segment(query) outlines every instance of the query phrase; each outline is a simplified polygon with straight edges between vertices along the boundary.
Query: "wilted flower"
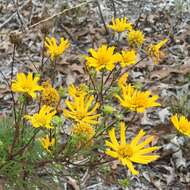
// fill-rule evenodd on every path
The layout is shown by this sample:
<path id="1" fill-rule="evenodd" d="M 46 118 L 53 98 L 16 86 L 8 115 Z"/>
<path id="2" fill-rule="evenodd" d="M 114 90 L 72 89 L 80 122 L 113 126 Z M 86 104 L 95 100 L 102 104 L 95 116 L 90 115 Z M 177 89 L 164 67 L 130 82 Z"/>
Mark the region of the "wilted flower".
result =
<path id="1" fill-rule="evenodd" d="M 141 129 L 137 136 L 136 135 L 130 143 L 126 143 L 126 130 L 125 123 L 121 121 L 120 126 L 120 143 L 117 141 L 115 133 L 115 128 L 112 128 L 109 132 L 110 141 L 105 141 L 106 146 L 110 147 L 106 149 L 105 153 L 110 156 L 119 160 L 123 165 L 128 167 L 132 174 L 136 175 L 140 173 L 134 168 L 133 163 L 146 164 L 147 164 L 154 161 L 159 158 L 159 155 L 151 154 L 154 151 L 159 149 L 159 147 L 158 146 L 146 147 L 147 145 L 153 141 L 154 137 L 152 136 L 148 137 L 144 141 L 140 141 L 145 134 L 146 133 L 142 130 Z"/>
<path id="2" fill-rule="evenodd" d="M 128 42 L 131 47 L 139 47 L 143 44 L 144 40 L 144 35 L 141 31 L 137 30 L 131 30 L 128 34 Z"/>
<path id="3" fill-rule="evenodd" d="M 59 94 L 55 88 L 53 88 L 49 81 L 47 81 L 42 84 L 43 88 L 41 96 L 41 101 L 43 105 L 48 105 L 52 107 L 57 107 L 58 104 L 60 100 L 60 98 Z"/>
<path id="4" fill-rule="evenodd" d="M 83 123 L 78 123 L 73 127 L 72 132 L 74 135 L 85 137 L 84 138 L 87 140 L 93 139 L 91 138 L 95 135 L 95 131 L 94 128 L 90 125 Z"/>
<path id="5" fill-rule="evenodd" d="M 70 96 L 74 98 L 74 97 L 78 97 L 87 95 L 87 92 L 88 88 L 85 84 L 81 84 L 77 87 L 72 84 L 68 87 L 68 92 Z"/>
<path id="6" fill-rule="evenodd" d="M 168 39 L 165 39 L 160 42 L 154 45 L 150 45 L 148 49 L 148 55 L 152 58 L 154 63 L 157 64 L 163 56 L 163 52 L 160 51 L 160 50 L 162 47 L 163 46 L 167 43 Z"/>
<path id="7" fill-rule="evenodd" d="M 52 150 L 52 148 L 55 144 L 55 138 L 51 138 L 51 140 L 47 134 L 45 137 L 40 138 L 40 142 L 43 147 L 46 151 L 51 152 Z"/>

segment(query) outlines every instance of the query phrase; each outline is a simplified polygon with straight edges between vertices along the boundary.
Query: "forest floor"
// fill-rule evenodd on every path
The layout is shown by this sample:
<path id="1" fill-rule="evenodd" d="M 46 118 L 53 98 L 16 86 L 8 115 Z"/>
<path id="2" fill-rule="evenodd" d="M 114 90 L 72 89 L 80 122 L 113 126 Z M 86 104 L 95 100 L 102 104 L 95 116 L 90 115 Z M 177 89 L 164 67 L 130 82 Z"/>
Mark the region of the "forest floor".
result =
<path id="1" fill-rule="evenodd" d="M 169 118 L 172 113 L 177 112 L 190 117 L 190 28 L 190 9 L 189 5 L 179 1 L 153 0 L 115 0 L 115 14 L 119 17 L 125 16 L 139 29 L 144 32 L 146 39 L 146 43 L 150 43 L 159 41 L 165 38 L 169 39 L 165 52 L 165 57 L 161 63 L 157 65 L 148 64 L 146 59 L 136 66 L 134 70 L 130 72 L 130 78 L 131 82 L 144 86 L 160 96 L 162 105 L 157 112 L 147 111 L 137 123 L 138 127 L 141 127 L 146 130 L 151 130 L 156 137 L 158 142 L 161 147 L 160 154 L 160 159 L 148 166 L 139 166 L 141 173 L 137 176 L 128 176 L 127 169 L 121 168 L 112 176 L 107 175 L 103 176 L 92 176 L 83 182 L 83 189 L 94 190 L 113 189 L 122 189 L 119 185 L 115 183 L 118 179 L 128 177 L 131 184 L 125 189 L 134 190 L 186 190 L 190 189 L 190 140 L 184 137 L 176 135 L 176 131 L 171 126 Z M 82 81 L 88 80 L 81 63 L 81 54 L 86 54 L 88 49 L 92 47 L 97 47 L 101 44 L 107 42 L 111 34 L 106 34 L 99 10 L 95 1 L 91 1 L 73 0 L 62 1 L 60 0 L 51 1 L 27 0 L 20 0 L 18 5 L 10 0 L 0 0 L 0 69 L 6 78 L 10 80 L 13 46 L 10 41 L 10 36 L 16 32 L 21 41 L 15 55 L 15 60 L 14 75 L 20 71 L 28 71 L 35 72 L 40 65 L 42 57 L 41 53 L 43 37 L 41 32 L 42 28 L 48 28 L 50 34 L 57 36 L 63 36 L 67 38 L 71 41 L 71 46 L 57 66 L 56 86 L 61 86 L 65 87 L 74 82 L 78 83 Z M 11 112 L 11 100 L 10 91 L 1 74 L 0 77 L 0 116 Z M 100 5 L 105 23 L 109 23 L 114 13 L 114 8 L 111 0 L 101 0 Z M 39 22 L 67 9 L 78 7 L 50 19 L 46 22 Z M 121 46 L 125 47 L 125 41 L 123 41 Z M 85 174 L 81 172 L 81 177 Z"/>

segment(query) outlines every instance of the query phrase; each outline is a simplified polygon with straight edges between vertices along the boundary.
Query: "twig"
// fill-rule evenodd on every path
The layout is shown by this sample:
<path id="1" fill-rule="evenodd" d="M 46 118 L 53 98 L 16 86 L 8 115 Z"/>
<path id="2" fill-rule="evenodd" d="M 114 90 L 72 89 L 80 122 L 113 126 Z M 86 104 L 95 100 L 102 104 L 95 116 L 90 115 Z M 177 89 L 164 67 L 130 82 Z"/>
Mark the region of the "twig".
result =
<path id="1" fill-rule="evenodd" d="M 15 58 L 16 46 L 17 45 L 13 44 L 13 51 L 12 56 L 13 54 L 12 58 L 11 67 L 11 82 L 13 78 L 13 74 L 14 64 Z"/>
<path id="2" fill-rule="evenodd" d="M 0 25 L 0 30 L 2 28 L 7 24 L 14 18 L 15 18 L 15 17 L 17 13 L 17 11 L 16 11 L 10 16 L 9 17 L 9 18 L 5 20 L 5 22 Z M 20 11 L 32 0 L 28 0 L 27 2 L 23 4 L 19 9 L 18 7 L 18 11 Z M 14 31 L 13 30 L 13 32 L 14 32 Z"/>
<path id="3" fill-rule="evenodd" d="M 109 30 L 108 30 L 104 19 L 100 5 L 98 0 L 96 0 L 97 5 L 100 15 L 102 21 L 107 35 L 109 34 Z"/>
<path id="4" fill-rule="evenodd" d="M 96 0 L 88 0 L 88 1 L 78 4 L 77 6 L 66 9 L 52 16 L 40 21 L 39 22 L 34 24 L 30 26 L 29 25 L 29 29 L 31 29 L 41 24 L 49 21 L 55 18 L 64 14 L 69 11 L 80 7 L 90 3 L 91 2 L 95 1 Z"/>
<path id="5" fill-rule="evenodd" d="M 114 13 L 114 18 L 118 17 L 117 16 L 117 13 L 114 0 L 110 0 L 112 4 Z"/>

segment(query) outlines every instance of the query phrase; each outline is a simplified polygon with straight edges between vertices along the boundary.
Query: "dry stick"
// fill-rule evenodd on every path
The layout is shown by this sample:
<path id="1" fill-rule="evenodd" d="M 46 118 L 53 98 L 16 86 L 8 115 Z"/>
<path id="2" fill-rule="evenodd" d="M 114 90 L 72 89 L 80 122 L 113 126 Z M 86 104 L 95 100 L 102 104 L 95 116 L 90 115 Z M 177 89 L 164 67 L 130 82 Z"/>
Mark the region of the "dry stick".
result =
<path id="1" fill-rule="evenodd" d="M 42 49 L 42 53 L 41 64 L 41 68 L 40 69 L 42 75 L 43 73 L 44 59 L 45 58 L 44 55 L 44 51 L 45 45 L 44 47 L 45 39 L 45 34 L 43 37 L 42 44 L 43 42 Z"/>
<path id="2" fill-rule="evenodd" d="M 21 14 L 20 13 L 18 6 L 18 2 L 14 3 L 16 2 L 13 0 L 12 1 L 16 10 L 16 12 L 17 16 L 20 21 L 20 23 L 23 29 L 23 26 L 26 28 L 25 22 L 24 22 Z"/>
<path id="3" fill-rule="evenodd" d="M 108 81 L 113 72 L 116 70 L 116 67 L 111 71 L 110 72 L 104 83 L 105 86 Z"/>
<path id="4" fill-rule="evenodd" d="M 117 13 L 114 0 L 110 0 L 112 4 L 114 12 L 114 18 L 118 17 L 117 16 Z"/>
<path id="5" fill-rule="evenodd" d="M 69 11 L 80 7 L 90 3 L 91 2 L 96 1 L 94 0 L 88 0 L 88 1 L 78 4 L 77 6 L 66 9 L 54 15 L 43 20 L 38 22 L 39 23 L 32 24 L 34 25 L 29 26 L 29 29 L 31 29 L 41 24 L 51 20 L 59 16 L 64 14 L 65 13 Z"/>
<path id="6" fill-rule="evenodd" d="M 17 13 L 16 10 L 11 16 L 10 15 L 8 19 L 5 19 L 5 22 L 0 25 L 0 30 L 2 28 L 7 24 L 14 18 L 15 18 L 15 17 Z M 20 8 L 18 8 L 19 11 L 23 9 L 31 0 L 28 0 L 27 2 L 23 4 Z M 14 32 L 13 30 L 12 32 Z M 6 32 L 5 34 L 7 34 Z"/>
<path id="7" fill-rule="evenodd" d="M 73 43 L 77 42 L 76 41 L 69 31 L 68 30 L 67 28 L 62 25 L 62 27 L 63 31 L 67 34 Z"/>
<path id="8" fill-rule="evenodd" d="M 100 15 L 102 21 L 107 35 L 109 34 L 109 32 L 106 25 L 102 12 L 100 5 L 98 0 L 96 0 L 97 5 Z"/>
<path id="9" fill-rule="evenodd" d="M 11 82 L 13 78 L 13 74 L 14 64 L 15 58 L 16 46 L 17 45 L 13 44 L 13 53 L 11 54 L 13 54 L 12 58 L 11 67 Z"/>

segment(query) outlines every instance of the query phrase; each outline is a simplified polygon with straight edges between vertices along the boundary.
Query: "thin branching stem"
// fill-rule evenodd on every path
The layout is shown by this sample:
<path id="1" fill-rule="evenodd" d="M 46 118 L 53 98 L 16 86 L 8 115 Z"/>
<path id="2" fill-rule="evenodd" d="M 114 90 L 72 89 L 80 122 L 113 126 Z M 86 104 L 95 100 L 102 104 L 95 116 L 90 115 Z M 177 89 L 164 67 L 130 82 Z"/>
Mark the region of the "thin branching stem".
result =
<path id="1" fill-rule="evenodd" d="M 109 33 L 109 31 L 106 25 L 106 23 L 104 19 L 102 11 L 98 0 L 96 0 L 97 5 L 100 15 L 102 21 L 105 29 L 106 34 L 108 35 Z"/>

